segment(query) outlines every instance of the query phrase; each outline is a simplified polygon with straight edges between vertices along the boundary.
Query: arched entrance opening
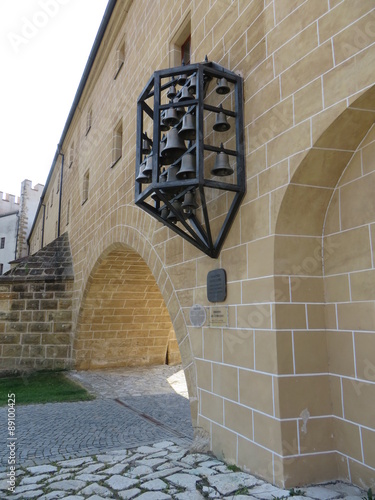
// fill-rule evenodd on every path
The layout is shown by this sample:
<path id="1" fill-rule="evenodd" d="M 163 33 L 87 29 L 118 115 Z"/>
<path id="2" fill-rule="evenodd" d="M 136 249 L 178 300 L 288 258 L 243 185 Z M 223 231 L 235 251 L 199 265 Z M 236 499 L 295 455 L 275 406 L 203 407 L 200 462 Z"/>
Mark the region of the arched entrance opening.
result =
<path id="1" fill-rule="evenodd" d="M 137 252 L 122 244 L 113 245 L 103 253 L 96 263 L 89 277 L 83 298 L 78 321 L 74 350 L 77 369 L 94 369 L 116 367 L 169 364 L 177 364 L 181 362 L 181 357 L 173 326 L 165 302 L 154 277 L 145 261 Z"/>
<path id="2" fill-rule="evenodd" d="M 277 392 L 282 440 L 288 450 L 283 461 L 283 477 L 298 477 L 301 484 L 340 478 L 368 487 L 374 486 L 375 466 L 370 448 L 375 445 L 375 367 L 368 354 L 375 350 L 375 282 L 374 277 L 375 205 L 372 192 L 375 187 L 375 129 L 375 86 L 364 93 L 340 114 L 319 138 L 303 159 L 292 177 L 281 203 L 275 231 L 274 262 L 275 275 L 282 277 L 289 287 L 289 295 L 275 304 L 275 327 L 277 332 L 288 330 L 293 360 L 292 371 L 277 379 Z M 292 440 L 283 429 L 287 423 L 295 420 L 297 435 Z M 280 345 L 277 352 L 280 359 L 285 355 L 286 344 Z"/>

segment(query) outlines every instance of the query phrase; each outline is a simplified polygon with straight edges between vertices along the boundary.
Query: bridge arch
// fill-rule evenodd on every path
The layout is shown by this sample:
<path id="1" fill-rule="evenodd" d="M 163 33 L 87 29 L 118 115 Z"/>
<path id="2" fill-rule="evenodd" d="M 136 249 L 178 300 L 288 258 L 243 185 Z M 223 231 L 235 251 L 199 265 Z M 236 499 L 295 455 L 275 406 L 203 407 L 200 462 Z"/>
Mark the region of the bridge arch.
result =
<path id="1" fill-rule="evenodd" d="M 77 369 L 94 369 L 123 366 L 135 366 L 182 362 L 189 394 L 193 426 L 197 419 L 197 397 L 196 374 L 189 336 L 179 302 L 171 281 L 157 253 L 142 233 L 131 227 L 123 227 L 114 226 L 93 245 L 87 253 L 82 289 L 79 292 L 79 305 L 73 349 L 73 360 Z"/>

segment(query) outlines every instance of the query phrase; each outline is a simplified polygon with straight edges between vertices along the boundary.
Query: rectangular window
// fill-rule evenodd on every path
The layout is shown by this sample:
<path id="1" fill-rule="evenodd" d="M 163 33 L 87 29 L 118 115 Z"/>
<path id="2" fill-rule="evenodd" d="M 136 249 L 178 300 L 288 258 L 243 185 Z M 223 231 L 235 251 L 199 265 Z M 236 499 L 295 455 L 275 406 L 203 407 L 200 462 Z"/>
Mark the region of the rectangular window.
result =
<path id="1" fill-rule="evenodd" d="M 82 204 L 83 204 L 87 201 L 88 197 L 89 187 L 89 171 L 88 169 L 84 176 L 83 181 L 83 187 L 82 200 Z"/>
<path id="2" fill-rule="evenodd" d="M 116 79 L 120 71 L 124 64 L 125 56 L 125 42 L 123 41 L 119 46 L 116 52 L 115 71 L 114 79 Z"/>
<path id="3" fill-rule="evenodd" d="M 69 223 L 70 217 L 70 201 L 69 199 L 67 206 L 66 221 L 66 225 L 70 224 Z"/>
<path id="4" fill-rule="evenodd" d="M 112 155 L 112 162 L 111 167 L 113 167 L 119 160 L 122 156 L 122 139 L 123 133 L 122 122 L 120 122 L 115 129 L 113 134 Z"/>
<path id="5" fill-rule="evenodd" d="M 189 35 L 187 39 L 185 41 L 181 46 L 181 63 L 186 65 L 190 64 L 190 58 L 191 40 L 191 36 Z"/>
<path id="6" fill-rule="evenodd" d="M 72 166 L 74 158 L 74 141 L 73 141 L 70 147 L 69 154 L 69 169 Z"/>
<path id="7" fill-rule="evenodd" d="M 92 124 L 92 109 L 90 109 L 87 114 L 86 129 L 86 135 L 88 134 L 91 128 Z"/>
<path id="8" fill-rule="evenodd" d="M 0 263 L 0 275 L 4 274 L 3 273 L 3 265 L 4 264 Z"/>
<path id="9" fill-rule="evenodd" d="M 52 208 L 53 204 L 53 197 L 54 191 L 52 188 L 51 193 L 51 200 L 50 205 Z"/>
<path id="10" fill-rule="evenodd" d="M 0 247 L 2 250 L 5 246 L 5 237 L 2 237 L 0 241 Z"/>

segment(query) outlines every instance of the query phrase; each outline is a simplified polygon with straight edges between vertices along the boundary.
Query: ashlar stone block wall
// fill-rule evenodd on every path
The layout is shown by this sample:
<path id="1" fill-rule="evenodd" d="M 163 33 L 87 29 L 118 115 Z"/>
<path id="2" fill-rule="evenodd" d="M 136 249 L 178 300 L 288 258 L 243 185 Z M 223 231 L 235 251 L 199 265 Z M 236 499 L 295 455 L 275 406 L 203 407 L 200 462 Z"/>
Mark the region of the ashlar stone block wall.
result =
<path id="1" fill-rule="evenodd" d="M 9 372 L 40 369 L 64 369 L 72 366 L 72 305 L 73 283 L 72 264 L 68 239 L 66 233 L 33 256 L 25 259 L 15 268 L 0 278 L 0 372 Z"/>

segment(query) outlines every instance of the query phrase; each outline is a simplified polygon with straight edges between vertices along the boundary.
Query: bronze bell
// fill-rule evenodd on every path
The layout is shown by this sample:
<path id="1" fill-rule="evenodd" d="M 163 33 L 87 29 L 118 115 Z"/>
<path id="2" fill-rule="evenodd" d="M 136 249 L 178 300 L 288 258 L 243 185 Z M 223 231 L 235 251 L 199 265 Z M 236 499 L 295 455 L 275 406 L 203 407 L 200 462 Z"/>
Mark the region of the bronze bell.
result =
<path id="1" fill-rule="evenodd" d="M 149 178 L 151 178 L 152 172 L 152 154 L 151 154 L 146 158 L 145 162 L 145 166 L 142 173 L 148 177 Z"/>
<path id="2" fill-rule="evenodd" d="M 168 98 L 171 99 L 175 98 L 177 94 L 176 88 L 175 85 L 173 81 L 173 79 L 171 79 L 171 83 L 172 83 L 168 90 L 167 95 Z"/>
<path id="3" fill-rule="evenodd" d="M 178 165 L 174 165 L 170 167 L 169 167 L 167 171 L 167 182 L 173 182 L 177 180 L 177 172 L 179 171 L 179 167 Z M 175 189 L 174 187 L 173 189 Z"/>
<path id="4" fill-rule="evenodd" d="M 222 151 L 220 151 L 217 155 L 215 160 L 215 164 L 212 170 L 211 169 L 211 174 L 215 176 L 227 176 L 233 174 L 233 170 L 230 166 L 229 161 L 228 154 L 223 151 L 223 146 L 222 142 L 220 148 L 221 146 Z"/>
<path id="5" fill-rule="evenodd" d="M 144 154 L 149 154 L 151 153 L 152 143 L 151 139 L 148 136 L 146 131 L 142 140 L 142 148 L 141 153 Z"/>
<path id="6" fill-rule="evenodd" d="M 164 164 L 163 158 L 161 153 L 164 149 L 166 145 L 167 138 L 165 134 L 164 133 L 160 142 L 159 151 L 159 162 L 162 164 Z"/>
<path id="7" fill-rule="evenodd" d="M 163 164 L 170 164 L 176 161 L 187 149 L 185 143 L 181 137 L 179 137 L 177 128 L 172 128 L 166 133 L 167 140 L 165 148 L 161 151 L 161 155 Z"/>
<path id="8" fill-rule="evenodd" d="M 182 126 L 178 133 L 181 138 L 185 140 L 195 140 L 196 138 L 196 134 L 195 121 L 193 115 L 190 113 L 186 113 L 183 117 Z"/>
<path id="9" fill-rule="evenodd" d="M 172 210 L 171 210 L 167 218 L 167 219 L 169 222 L 176 223 L 178 220 L 178 218 Z M 174 209 L 178 212 L 181 212 L 182 215 L 181 209 L 181 205 L 180 201 L 176 200 L 173 200 L 171 204 Z"/>
<path id="10" fill-rule="evenodd" d="M 163 220 L 167 220 L 169 214 L 169 210 L 167 206 L 163 206 L 163 208 L 161 210 L 160 215 Z"/>
<path id="11" fill-rule="evenodd" d="M 181 119 L 185 113 L 185 111 L 184 107 L 176 107 L 175 110 L 176 108 L 177 115 L 179 119 Z M 180 100 L 176 98 L 172 101 L 174 102 L 178 102 Z"/>
<path id="12" fill-rule="evenodd" d="M 170 127 L 166 123 L 165 125 L 164 120 L 166 113 L 166 112 L 164 109 L 161 113 L 160 122 L 160 130 L 164 132 L 164 131 L 168 131 Z"/>
<path id="13" fill-rule="evenodd" d="M 196 94 L 196 82 L 197 80 L 195 75 L 194 75 L 190 77 L 188 81 L 188 89 L 191 94 Z"/>
<path id="14" fill-rule="evenodd" d="M 185 85 L 185 84 L 187 80 L 187 76 L 186 74 L 182 74 L 178 76 L 178 84 L 181 86 Z"/>
<path id="15" fill-rule="evenodd" d="M 195 192 L 194 191 L 190 191 L 185 194 L 183 204 L 182 202 L 182 207 L 185 212 L 190 212 L 198 208 L 198 204 L 196 202 Z"/>
<path id="16" fill-rule="evenodd" d="M 230 125 L 227 120 L 227 116 L 223 113 L 222 108 L 223 110 L 221 103 L 219 107 L 220 108 L 220 112 L 216 115 L 216 121 L 213 127 L 214 130 L 220 132 L 224 132 L 230 129 Z"/>
<path id="17" fill-rule="evenodd" d="M 187 86 L 184 86 L 178 96 L 178 102 L 180 102 L 193 99 L 193 97 L 189 90 Z"/>
<path id="18" fill-rule="evenodd" d="M 216 92 L 221 95 L 226 94 L 230 92 L 230 88 L 226 79 L 227 78 L 220 78 L 222 79 L 217 79 L 217 83 Z"/>
<path id="19" fill-rule="evenodd" d="M 165 115 L 162 121 L 163 125 L 168 126 L 175 126 L 178 122 L 179 124 L 180 119 L 178 115 L 177 109 L 172 107 L 165 110 Z"/>
<path id="20" fill-rule="evenodd" d="M 194 154 L 188 153 L 182 157 L 181 166 L 179 170 L 176 175 L 178 179 L 190 179 L 195 178 L 196 174 L 196 158 Z"/>
<path id="21" fill-rule="evenodd" d="M 139 173 L 136 179 L 137 182 L 142 183 L 148 183 L 150 182 L 150 178 L 146 175 L 144 173 L 144 169 L 146 164 L 146 160 L 142 160 L 144 161 L 140 164 Z"/>

